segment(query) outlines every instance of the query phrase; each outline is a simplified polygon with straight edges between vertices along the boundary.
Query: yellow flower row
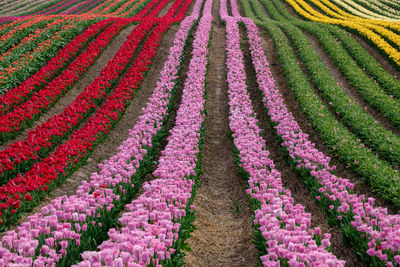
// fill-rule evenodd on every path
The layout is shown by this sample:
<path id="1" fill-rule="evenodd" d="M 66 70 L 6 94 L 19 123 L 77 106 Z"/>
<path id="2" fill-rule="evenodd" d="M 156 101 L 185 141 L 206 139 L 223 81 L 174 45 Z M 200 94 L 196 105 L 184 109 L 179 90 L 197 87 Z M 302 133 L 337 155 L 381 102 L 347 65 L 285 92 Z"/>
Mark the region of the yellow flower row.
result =
<path id="1" fill-rule="evenodd" d="M 399 11 L 379 1 L 375 0 L 359 0 L 359 2 L 361 2 L 369 7 L 373 9 L 377 9 L 383 14 L 384 14 L 389 17 L 398 18 L 396 19 L 400 18 L 399 13 Z"/>
<path id="2" fill-rule="evenodd" d="M 361 5 L 351 0 L 333 0 L 337 5 L 341 6 L 353 14 L 357 16 L 362 17 L 368 19 L 378 19 L 388 21 L 400 22 L 399 17 L 396 18 L 390 17 L 395 15 L 389 13 L 389 14 L 385 16 L 368 9 Z M 375 7 L 376 8 L 380 9 L 381 8 Z"/>
<path id="3" fill-rule="evenodd" d="M 321 9 L 329 15 L 336 17 L 334 18 L 329 17 L 318 12 L 302 0 L 286 0 L 286 2 L 292 6 L 297 13 L 310 20 L 323 23 L 334 24 L 341 25 L 358 31 L 381 49 L 395 62 L 400 66 L 400 52 L 383 39 L 379 34 L 384 36 L 398 45 L 400 44 L 400 39 L 397 34 L 379 25 L 372 23 L 368 23 L 370 20 L 359 18 L 350 14 L 346 17 L 344 13 L 338 14 L 323 5 L 318 5 Z M 315 4 L 320 1 L 314 0 L 310 0 Z"/>

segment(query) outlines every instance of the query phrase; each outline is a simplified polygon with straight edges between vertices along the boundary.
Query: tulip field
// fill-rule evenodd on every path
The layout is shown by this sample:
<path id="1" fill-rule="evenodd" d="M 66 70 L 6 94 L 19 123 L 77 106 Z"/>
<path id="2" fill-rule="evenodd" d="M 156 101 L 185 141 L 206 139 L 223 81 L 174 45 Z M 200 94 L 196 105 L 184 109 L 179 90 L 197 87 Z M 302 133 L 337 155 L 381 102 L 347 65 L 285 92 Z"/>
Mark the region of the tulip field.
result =
<path id="1" fill-rule="evenodd" d="M 0 267 L 5 266 L 130 266 L 400 266 L 400 0 L 0 0 Z"/>

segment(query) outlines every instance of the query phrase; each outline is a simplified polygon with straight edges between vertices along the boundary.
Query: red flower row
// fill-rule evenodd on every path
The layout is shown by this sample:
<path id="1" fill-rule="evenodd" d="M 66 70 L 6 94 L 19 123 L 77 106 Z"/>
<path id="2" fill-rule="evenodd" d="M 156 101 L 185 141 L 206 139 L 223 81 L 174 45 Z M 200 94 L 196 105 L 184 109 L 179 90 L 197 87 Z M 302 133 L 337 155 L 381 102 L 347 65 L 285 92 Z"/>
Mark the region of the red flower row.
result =
<path id="1" fill-rule="evenodd" d="M 120 19 L 97 37 L 95 42 L 91 43 L 85 51 L 74 60 L 63 73 L 53 80 L 44 88 L 32 95 L 31 99 L 25 102 L 10 112 L 0 118 L 0 140 L 7 140 L 14 136 L 21 131 L 39 117 L 42 112 L 49 108 L 68 90 L 74 85 L 83 73 L 85 73 L 90 66 L 94 64 L 95 60 L 101 53 L 112 39 L 118 34 L 121 29 L 129 23 L 129 20 L 125 19 Z"/>
<path id="2" fill-rule="evenodd" d="M 28 79 L 15 88 L 8 90 L 5 94 L 0 96 L 0 116 L 3 116 L 27 99 L 34 92 L 39 88 L 45 85 L 58 74 L 63 67 L 83 49 L 86 43 L 100 32 L 114 20 L 108 19 L 110 20 L 104 20 L 90 26 L 86 31 L 79 35 L 62 49 L 59 53 L 37 72 Z"/>
<path id="3" fill-rule="evenodd" d="M 20 209 L 26 206 L 26 193 L 30 192 L 28 199 L 32 198 L 37 200 L 57 183 L 59 183 L 75 170 L 88 155 L 92 151 L 94 146 L 104 138 L 123 113 L 126 107 L 128 106 L 148 69 L 152 59 L 156 53 L 161 41 L 161 38 L 165 32 L 175 20 L 169 18 L 158 24 L 149 36 L 131 68 L 127 72 L 114 91 L 93 117 L 90 118 L 84 127 L 73 133 L 70 140 L 58 147 L 58 149 L 48 157 L 37 163 L 24 176 L 20 175 L 4 186 L 0 187 L 0 207 L 3 211 L 2 219 L 4 223 L 9 224 L 18 213 L 24 211 Z M 113 59 L 113 64 L 118 65 L 123 60 L 124 54 L 119 53 L 120 56 Z M 145 20 L 142 24 L 153 25 L 158 19 Z M 136 33 L 132 32 L 127 41 L 137 38 Z M 97 87 L 95 82 L 93 90 Z M 110 72 L 111 77 L 115 76 Z"/>
<path id="4" fill-rule="evenodd" d="M 153 27 L 153 22 L 149 21 L 138 25 L 132 32 L 129 38 L 114 57 L 101 72 L 99 77 L 84 89 L 71 104 L 66 107 L 63 112 L 51 118 L 43 124 L 28 132 L 28 138 L 23 141 L 18 141 L 9 146 L 6 150 L 0 152 L 0 182 L 6 182 L 10 179 L 12 174 L 16 174 L 21 171 L 27 171 L 32 163 L 39 160 L 43 157 L 56 145 L 71 132 L 74 131 L 80 122 L 91 114 L 96 106 L 105 98 L 107 93 L 130 61 L 134 54 L 137 47 L 146 35 L 149 30 Z M 129 19 L 120 19 L 98 36 L 97 40 L 102 46 L 106 46 L 113 35 L 115 35 L 121 28 L 129 23 Z M 89 59 L 82 53 L 82 60 Z M 88 51 L 97 52 L 98 50 L 93 50 L 88 48 Z"/>
<path id="5" fill-rule="evenodd" d="M 93 98 L 94 91 L 92 88 L 87 88 L 91 91 L 91 95 L 85 93 L 77 98 L 75 102 L 65 109 L 64 112 L 57 116 L 48 120 L 47 122 L 28 133 L 28 138 L 23 141 L 16 142 L 0 153 L 0 183 L 7 182 L 14 175 L 21 171 L 27 171 L 31 165 L 42 157 L 46 156 L 49 151 L 64 137 L 75 128 L 84 117 L 88 116 L 93 109 L 93 105 L 99 102 L 104 96 L 104 92 L 97 92 L 98 96 Z M 172 17 L 181 8 L 179 15 L 175 20 L 182 20 L 189 4 L 185 4 L 181 7 L 183 0 L 175 1 L 166 16 Z M 84 113 L 78 111 L 83 102 L 87 105 Z M 139 31 L 141 27 L 137 27 L 136 31 Z M 127 59 L 125 54 L 125 61 Z M 131 46 L 131 51 L 133 51 Z"/>

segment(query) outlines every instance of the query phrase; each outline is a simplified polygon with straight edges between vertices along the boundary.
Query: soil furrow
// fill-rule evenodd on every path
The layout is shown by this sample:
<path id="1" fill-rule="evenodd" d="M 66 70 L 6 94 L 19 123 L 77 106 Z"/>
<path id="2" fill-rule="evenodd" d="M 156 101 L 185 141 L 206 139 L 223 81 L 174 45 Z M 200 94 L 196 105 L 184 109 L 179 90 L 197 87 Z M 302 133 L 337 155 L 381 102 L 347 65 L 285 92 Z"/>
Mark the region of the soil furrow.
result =
<path id="1" fill-rule="evenodd" d="M 35 208 L 19 220 L 10 230 L 16 229 L 16 227 L 26 220 L 28 216 L 36 212 L 40 212 L 42 207 L 48 205 L 52 199 L 59 196 L 75 194 L 76 190 L 82 183 L 82 181 L 88 180 L 90 178 L 90 174 L 99 170 L 98 164 L 117 153 L 119 145 L 129 136 L 129 130 L 135 125 L 138 118 L 141 114 L 144 107 L 152 93 L 152 90 L 156 85 L 159 75 L 164 63 L 168 56 L 169 52 L 169 48 L 172 44 L 175 34 L 179 27 L 179 25 L 173 25 L 165 35 L 164 35 L 157 53 L 152 62 L 151 67 L 139 90 L 137 92 L 131 103 L 126 109 L 120 120 L 104 141 L 96 147 L 92 154 L 88 159 L 86 164 L 80 168 L 68 178 L 66 182 L 55 189 L 47 196 L 43 200 L 40 205 Z"/>
<path id="2" fill-rule="evenodd" d="M 344 246 L 341 233 L 339 227 L 330 227 L 327 221 L 326 216 L 319 208 L 314 200 L 310 191 L 301 180 L 301 177 L 290 166 L 284 157 L 281 147 L 278 142 L 275 134 L 263 105 L 261 95 L 256 82 L 256 77 L 250 54 L 248 42 L 242 41 L 241 45 L 245 55 L 246 77 L 246 82 L 254 110 L 259 123 L 260 128 L 263 130 L 262 135 L 266 142 L 267 148 L 270 152 L 270 158 L 274 161 L 275 167 L 281 174 L 282 182 L 285 188 L 289 189 L 296 202 L 304 206 L 306 211 L 311 213 L 311 225 L 314 227 L 320 227 L 323 232 L 331 234 L 331 246 L 334 254 L 340 259 L 345 260 L 349 266 L 355 266 L 360 264 L 356 256 L 349 247 Z M 246 34 L 242 28 L 241 32 L 243 41 Z M 271 53 L 269 49 L 267 50 Z"/>
<path id="3" fill-rule="evenodd" d="M 372 189 L 368 181 L 366 181 L 351 171 L 349 167 L 342 163 L 339 159 L 323 142 L 318 133 L 307 120 L 307 116 L 303 113 L 292 90 L 287 83 L 283 72 L 281 63 L 278 60 L 273 40 L 268 36 L 266 35 L 265 31 L 261 31 L 261 34 L 263 45 L 267 59 L 270 63 L 270 68 L 288 109 L 292 114 L 304 133 L 309 134 L 309 140 L 314 143 L 317 149 L 326 155 L 331 158 L 330 164 L 336 166 L 335 172 L 337 176 L 349 179 L 355 185 L 354 192 L 360 195 L 364 194 L 367 198 L 373 196 L 376 200 L 376 205 L 388 208 L 390 213 L 396 213 L 396 208 L 389 202 L 383 199 L 377 194 L 372 193 Z"/>
<path id="4" fill-rule="evenodd" d="M 380 53 L 378 49 L 370 44 L 364 39 L 358 35 L 353 33 L 350 33 L 350 34 L 354 40 L 355 39 L 365 50 L 367 50 L 370 55 L 388 72 L 398 79 L 400 79 L 400 73 L 399 71 L 386 57 Z"/>
<path id="5" fill-rule="evenodd" d="M 174 3 L 176 1 L 170 1 L 170 2 L 165 5 L 165 6 L 160 12 L 157 17 L 161 17 L 165 16 L 168 12 L 170 8 Z"/>
<path id="6" fill-rule="evenodd" d="M 120 32 L 117 37 L 113 40 L 87 72 L 83 74 L 76 84 L 63 96 L 55 103 L 55 105 L 48 110 L 36 121 L 30 127 L 26 129 L 22 132 L 14 139 L 10 140 L 4 144 L 0 145 L 0 150 L 3 150 L 16 141 L 22 141 L 26 139 L 28 135 L 29 131 L 44 123 L 49 119 L 62 112 L 65 108 L 67 106 L 73 102 L 79 94 L 83 91 L 85 87 L 91 84 L 99 75 L 102 69 L 107 65 L 108 61 L 112 59 L 117 52 L 125 41 L 128 36 L 136 26 L 135 25 L 131 25 Z"/>
<path id="7" fill-rule="evenodd" d="M 315 51 L 319 56 L 325 64 L 331 76 L 338 82 L 340 87 L 343 88 L 347 95 L 351 98 L 360 106 L 372 117 L 380 124 L 390 131 L 398 135 L 399 135 L 399 130 L 386 118 L 377 110 L 371 107 L 369 104 L 357 90 L 355 86 L 350 85 L 346 77 L 333 62 L 332 60 L 324 49 L 319 43 L 318 39 L 313 35 L 303 31 L 312 45 Z"/>
<path id="8" fill-rule="evenodd" d="M 236 171 L 231 140 L 228 136 L 230 135 L 228 118 L 229 114 L 227 103 L 228 102 L 225 66 L 225 30 L 218 15 L 219 1 L 215 1 L 213 8 L 214 23 L 211 42 L 209 50 L 209 66 L 206 80 L 207 88 L 207 101 L 206 105 L 207 115 L 205 123 L 205 135 L 203 151 L 203 173 L 200 177 L 201 187 L 197 190 L 194 202 L 196 212 L 195 229 L 188 241 L 193 252 L 188 252 L 184 259 L 188 266 L 258 266 L 258 252 L 253 243 L 253 233 L 252 220 L 253 212 L 249 205 L 245 190 L 245 183 Z"/>

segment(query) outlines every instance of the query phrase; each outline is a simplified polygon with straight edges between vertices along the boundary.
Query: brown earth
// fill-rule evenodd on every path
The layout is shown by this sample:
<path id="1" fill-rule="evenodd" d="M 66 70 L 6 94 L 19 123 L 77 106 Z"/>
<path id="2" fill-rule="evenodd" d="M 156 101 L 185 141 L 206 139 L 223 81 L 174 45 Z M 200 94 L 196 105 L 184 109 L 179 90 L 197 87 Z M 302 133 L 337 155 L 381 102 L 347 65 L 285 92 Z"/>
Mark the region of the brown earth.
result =
<path id="1" fill-rule="evenodd" d="M 29 131 L 44 123 L 49 119 L 63 112 L 66 106 L 73 102 L 80 93 L 83 92 L 84 88 L 92 83 L 99 75 L 101 71 L 114 56 L 123 44 L 127 37 L 136 26 L 135 25 L 131 25 L 120 32 L 117 36 L 108 46 L 103 52 L 93 65 L 89 68 L 87 72 L 83 74 L 76 84 L 63 96 L 57 101 L 55 105 L 48 110 L 36 121 L 32 125 L 32 126 L 26 129 L 22 132 L 14 139 L 0 145 L 0 150 L 3 150 L 16 141 L 22 141 L 26 139 L 28 135 Z"/>
<path id="2" fill-rule="evenodd" d="M 141 87 L 118 123 L 105 140 L 99 145 L 95 149 L 92 155 L 88 158 L 87 163 L 70 176 L 65 183 L 61 185 L 51 192 L 41 203 L 41 204 L 28 213 L 23 217 L 9 230 L 16 229 L 17 225 L 27 220 L 28 216 L 40 211 L 43 206 L 48 205 L 53 198 L 65 195 L 69 196 L 75 193 L 77 188 L 82 184 L 82 181 L 89 179 L 91 173 L 99 170 L 97 165 L 106 159 L 116 154 L 119 146 L 129 136 L 129 129 L 133 128 L 145 105 L 148 99 L 151 95 L 157 81 L 164 62 L 168 56 L 169 52 L 169 48 L 173 42 L 174 36 L 180 25 L 173 25 L 164 36 L 157 53 L 152 62 L 153 62 L 147 76 L 143 81 Z M 128 32 L 124 38 L 114 40 L 121 46 L 130 32 Z M 113 55 L 116 51 L 112 52 L 107 50 L 113 45 L 112 43 L 104 54 L 109 54 Z M 90 78 L 94 80 L 95 76 Z M 103 66 L 107 63 L 105 62 Z"/>
<path id="3" fill-rule="evenodd" d="M 400 71 L 394 66 L 392 65 L 395 63 L 390 62 L 387 58 L 380 53 L 378 49 L 370 44 L 361 37 L 359 35 L 352 33 L 350 33 L 353 38 L 366 50 L 368 51 L 368 52 L 386 71 L 399 79 L 400 79 Z"/>
<path id="4" fill-rule="evenodd" d="M 193 251 L 187 253 L 184 259 L 188 266 L 258 266 L 258 252 L 253 243 L 252 224 L 251 220 L 253 215 L 246 196 L 244 182 L 236 171 L 231 140 L 229 136 L 227 94 L 225 63 L 225 29 L 218 16 L 219 1 L 214 1 L 213 14 L 214 20 L 211 44 L 209 51 L 209 70 L 207 76 L 207 101 L 206 105 L 207 115 L 205 123 L 205 135 L 203 153 L 203 173 L 200 177 L 201 187 L 197 190 L 194 202 L 196 217 L 194 224 L 196 228 L 188 242 Z"/>
<path id="5" fill-rule="evenodd" d="M 260 127 L 263 131 L 262 136 L 266 142 L 267 148 L 270 152 L 270 157 L 273 161 L 277 170 L 281 173 L 282 182 L 284 187 L 290 190 L 295 202 L 304 206 L 306 212 L 312 213 L 311 220 L 312 227 L 320 227 L 323 233 L 331 233 L 331 247 L 334 255 L 343 260 L 352 266 L 361 265 L 356 256 L 349 247 L 344 246 L 342 236 L 339 227 L 332 227 L 328 224 L 326 215 L 319 208 L 314 200 L 310 191 L 303 183 L 299 174 L 292 169 L 283 155 L 282 148 L 279 144 L 273 129 L 268 119 L 262 102 L 262 98 L 258 89 L 255 72 L 252 64 L 248 42 L 241 41 L 244 49 L 246 70 L 246 81 L 252 102 Z M 276 56 L 271 47 L 271 40 L 266 41 L 263 37 L 263 46 L 269 55 L 268 61 L 276 66 L 276 60 Z M 273 73 L 275 78 L 278 82 L 280 91 L 288 90 L 284 77 L 277 77 L 277 74 L 282 76 L 282 72 L 277 72 L 276 67 Z M 245 37 L 245 32 L 242 28 L 242 41 Z"/>
<path id="6" fill-rule="evenodd" d="M 376 205 L 388 208 L 390 213 L 397 213 L 397 209 L 389 202 L 380 197 L 378 194 L 372 193 L 372 189 L 368 181 L 366 181 L 350 170 L 350 168 L 343 164 L 335 154 L 331 153 L 331 151 L 323 142 L 318 133 L 307 120 L 306 116 L 302 111 L 291 88 L 288 85 L 283 72 L 282 67 L 278 59 L 273 41 L 265 32 L 266 31 L 260 29 L 260 33 L 262 37 L 262 41 L 267 59 L 270 63 L 271 70 L 289 111 L 292 113 L 295 119 L 300 126 L 303 132 L 307 133 L 309 136 L 309 140 L 315 144 L 317 149 L 326 155 L 331 158 L 331 165 L 337 166 L 335 173 L 340 177 L 346 178 L 355 184 L 354 192 L 360 195 L 364 194 L 367 197 L 374 197 L 376 200 Z"/>
<path id="7" fill-rule="evenodd" d="M 358 91 L 355 86 L 350 85 L 346 77 L 333 62 L 327 53 L 324 49 L 319 43 L 318 39 L 313 35 L 304 31 L 302 32 L 307 36 L 315 51 L 319 56 L 325 64 L 330 74 L 336 81 L 340 83 L 340 87 L 345 91 L 347 95 L 351 98 L 371 116 L 371 117 L 388 130 L 398 135 L 399 135 L 399 131 L 397 127 L 395 127 L 391 121 L 386 118 L 377 110 L 371 107 L 368 103 Z"/>

